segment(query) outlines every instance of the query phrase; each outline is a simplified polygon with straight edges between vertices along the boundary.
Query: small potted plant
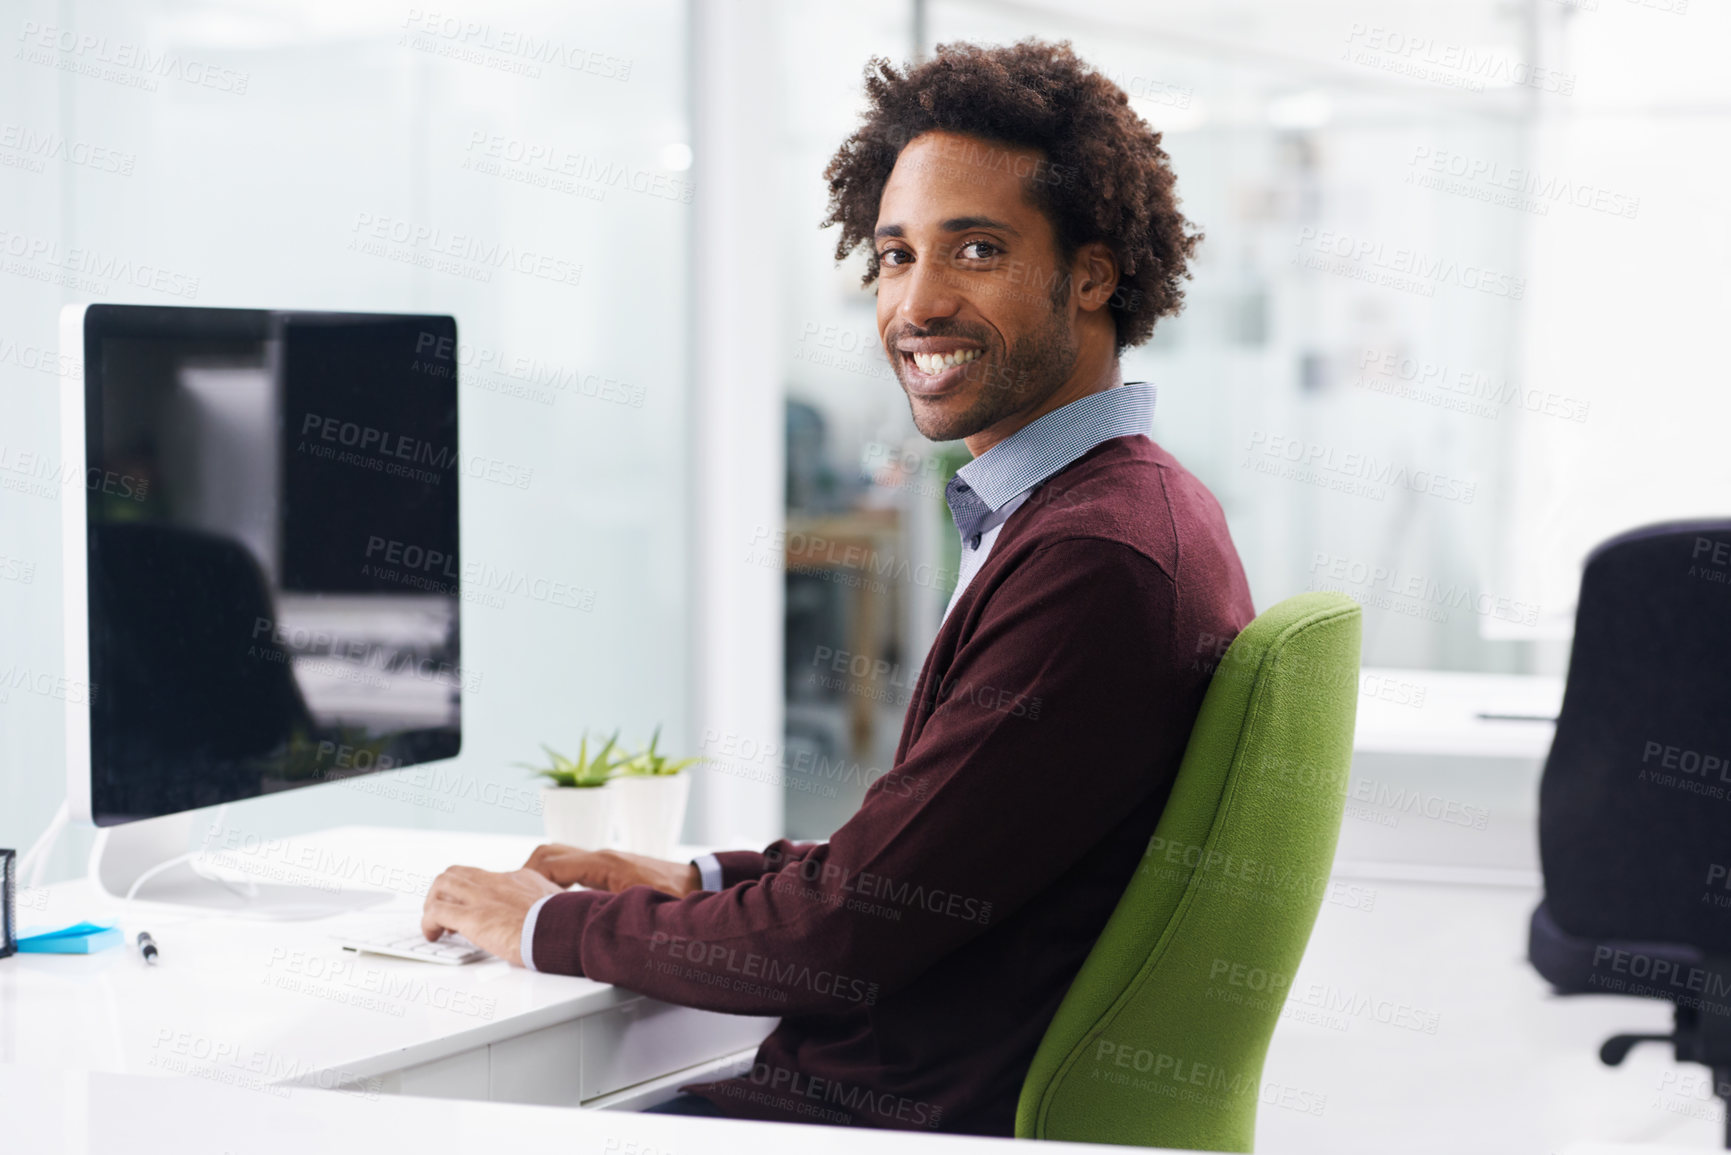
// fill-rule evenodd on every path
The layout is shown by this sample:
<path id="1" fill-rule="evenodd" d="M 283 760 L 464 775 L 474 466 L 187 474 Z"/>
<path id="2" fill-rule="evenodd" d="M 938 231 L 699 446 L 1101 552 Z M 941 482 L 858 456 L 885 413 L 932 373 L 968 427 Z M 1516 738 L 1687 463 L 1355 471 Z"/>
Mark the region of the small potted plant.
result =
<path id="1" fill-rule="evenodd" d="M 592 757 L 588 754 L 588 733 L 581 738 L 577 759 L 569 759 L 543 744 L 551 764 L 544 766 L 519 763 L 552 783 L 542 789 L 545 834 L 550 841 L 590 849 L 600 849 L 608 844 L 615 795 L 604 788 L 625 760 L 615 751 L 618 735 L 616 731 Z"/>
<path id="2" fill-rule="evenodd" d="M 620 849 L 660 858 L 670 858 L 682 831 L 690 788 L 689 778 L 681 771 L 703 759 L 694 757 L 674 760 L 658 752 L 659 725 L 647 748 L 623 759 L 608 789 L 616 795 L 615 818 Z"/>

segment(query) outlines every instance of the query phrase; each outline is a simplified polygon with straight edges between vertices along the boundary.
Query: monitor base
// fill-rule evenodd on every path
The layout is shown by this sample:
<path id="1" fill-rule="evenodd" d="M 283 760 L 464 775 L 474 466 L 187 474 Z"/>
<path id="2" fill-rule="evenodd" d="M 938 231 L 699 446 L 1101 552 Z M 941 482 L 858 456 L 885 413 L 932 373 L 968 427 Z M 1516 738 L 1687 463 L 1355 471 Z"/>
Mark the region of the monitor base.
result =
<path id="1" fill-rule="evenodd" d="M 203 873 L 196 864 L 197 853 L 188 849 L 198 814 L 187 812 L 98 829 L 87 874 L 97 889 L 110 897 L 223 912 L 267 920 L 311 920 L 369 908 L 391 900 L 388 892 L 348 887 L 335 879 L 321 880 L 309 872 L 307 884 L 259 883 L 254 875 L 296 873 L 295 867 L 269 861 L 275 842 L 251 837 L 216 854 L 212 866 L 237 867 L 238 879 Z M 218 849 L 220 822 L 213 822 L 200 850 Z"/>

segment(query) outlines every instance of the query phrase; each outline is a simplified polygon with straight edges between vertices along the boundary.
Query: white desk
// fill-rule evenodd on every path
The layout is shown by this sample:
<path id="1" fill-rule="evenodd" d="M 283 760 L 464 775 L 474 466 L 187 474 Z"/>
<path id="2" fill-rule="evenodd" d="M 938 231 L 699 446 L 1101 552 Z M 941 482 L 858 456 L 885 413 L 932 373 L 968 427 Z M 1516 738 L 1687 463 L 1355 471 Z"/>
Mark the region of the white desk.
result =
<path id="1" fill-rule="evenodd" d="M 149 930 L 161 950 L 159 966 L 146 966 L 130 948 L 87 956 L 21 955 L 0 962 L 0 1063 L 150 1076 L 186 1075 L 240 1080 L 259 1087 L 283 1084 L 558 1105 L 616 1105 L 667 1096 L 666 1088 L 721 1067 L 737 1067 L 775 1023 L 773 1019 L 723 1015 L 677 1007 L 586 979 L 530 972 L 496 960 L 456 967 L 345 952 L 328 939 L 336 920 L 273 923 L 134 904 L 121 923 L 129 942 L 139 929 Z M 309 882 L 324 879 L 396 890 L 388 905 L 342 919 L 396 917 L 414 925 L 430 878 L 454 862 L 502 870 L 520 867 L 537 838 L 352 827 L 271 842 L 237 838 L 219 861 L 260 881 Z M 18 921 L 24 926 L 123 916 L 81 880 L 22 894 Z"/>
<path id="2" fill-rule="evenodd" d="M 1462 1153 L 1600 1155 L 1637 1150 L 1708 1153 L 1719 1150 L 1720 1115 L 1700 1067 L 1674 1064 L 1666 1046 L 1639 1046 L 1619 1070 L 1598 1064 L 1597 1044 L 1613 1031 L 1665 1027 L 1669 1009 L 1656 1001 L 1605 996 L 1553 998 L 1524 961 L 1524 925 L 1537 893 L 1515 889 L 1392 882 L 1354 882 L 1355 889 L 1325 903 L 1265 1063 L 1256 1148 L 1265 1155 L 1458 1155 Z M 103 1155 L 306 1155 L 310 1152 L 472 1151 L 508 1155 L 725 1155 L 783 1150 L 858 1155 L 892 1149 L 903 1155 L 982 1155 L 1013 1150 L 1002 1141 L 847 1128 L 697 1119 L 390 1096 L 361 1085 L 347 1093 L 221 1081 L 229 1068 L 213 1066 L 202 1079 L 167 1080 L 0 1065 L 0 1150 Z M 1043 1144 L 1014 1151 L 1062 1153 L 1127 1149 Z"/>
<path id="3" fill-rule="evenodd" d="M 35 1132 L 17 1151 L 138 1152 L 404 1150 L 432 1139 L 485 1151 L 689 1155 L 809 1145 L 833 1155 L 882 1150 L 884 1134 L 838 1128 L 789 1133 L 787 1126 L 395 1097 L 390 1092 L 499 1098 L 537 1096 L 550 1103 L 618 1102 L 585 1093 L 618 1078 L 749 1047 L 767 1024 L 678 1011 L 584 980 L 533 974 L 492 962 L 458 969 L 363 959 L 388 975 L 422 978 L 427 986 L 385 996 L 402 1014 L 333 1002 L 324 995 L 365 987 L 341 982 L 292 991 L 277 982 L 286 948 L 339 963 L 311 924 L 144 922 L 164 947 L 159 969 L 118 950 L 90 958 L 22 956 L 0 962 L 0 1150 Z M 1554 998 L 1524 960 L 1526 923 L 1538 888 L 1401 881 L 1358 875 L 1329 891 L 1264 1066 L 1256 1148 L 1268 1155 L 1456 1155 L 1460 1152 L 1611 1152 L 1610 1142 L 1717 1151 L 1721 1122 L 1702 1067 L 1674 1063 L 1666 1046 L 1640 1046 L 1618 1070 L 1597 1063 L 1597 1045 L 1612 1032 L 1668 1028 L 1669 1007 L 1656 1001 L 1605 996 Z M 285 851 L 366 843 L 360 864 L 421 862 L 434 871 L 452 857 L 499 868 L 518 865 L 530 839 L 353 830 L 295 842 Z M 891 1141 L 908 1155 L 986 1152 L 990 1142 L 898 1133 Z M 91 915 L 75 887 L 53 888 L 53 920 Z M 749 1024 L 748 1038 L 711 1035 L 704 1032 Z M 473 1013 L 476 998 L 496 998 L 492 1017 Z M 340 1080 L 345 1093 L 311 1089 Z M 655 1023 L 698 1026 L 658 1033 Z"/>
<path id="4" fill-rule="evenodd" d="M 1366 668 L 1361 673 L 1354 746 L 1356 752 L 1544 759 L 1548 752 L 1555 728 L 1552 720 L 1528 720 L 1523 716 L 1554 719 L 1560 710 L 1564 680 L 1558 676 L 1512 675 L 1391 668 Z M 1483 718 L 1482 712 L 1516 717 Z"/>
<path id="5" fill-rule="evenodd" d="M 1001 1155 L 1012 1150 L 1007 1140 L 975 1137 L 800 1124 L 687 1118 L 617 1112 L 574 1111 L 493 1103 L 421 1100 L 299 1089 L 283 1094 L 264 1094 L 197 1079 L 167 1081 L 130 1076 L 51 1071 L 0 1065 L 0 1131 L 8 1151 L 62 1155 L 309 1155 L 355 1152 L 434 1152 L 461 1155 L 761 1155 L 772 1150 L 820 1151 L 827 1155 L 876 1155 L 892 1143 L 899 1155 Z M 1043 1155 L 1087 1155 L 1148 1149 L 1052 1142 L 1036 1148 Z"/>

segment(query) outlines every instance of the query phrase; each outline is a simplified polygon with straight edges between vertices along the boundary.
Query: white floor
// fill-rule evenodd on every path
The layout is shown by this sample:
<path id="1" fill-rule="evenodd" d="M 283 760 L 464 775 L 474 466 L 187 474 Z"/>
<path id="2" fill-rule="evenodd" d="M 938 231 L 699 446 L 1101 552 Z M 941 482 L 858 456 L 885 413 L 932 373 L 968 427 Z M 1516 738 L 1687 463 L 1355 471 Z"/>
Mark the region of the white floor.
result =
<path id="1" fill-rule="evenodd" d="M 1265 1154 L 1563 1152 L 1590 1144 L 1654 1143 L 1704 1151 L 1721 1150 L 1722 1114 L 1705 1067 L 1674 1063 L 1668 1044 L 1642 1044 L 1619 1069 L 1601 1066 L 1596 1051 L 1605 1037 L 1622 1031 L 1669 1031 L 1670 1004 L 1618 996 L 1554 997 L 1525 961 L 1527 919 L 1539 898 L 1531 804 L 1537 769 L 1509 768 L 1497 783 L 1473 783 L 1471 764 L 1462 759 L 1460 776 L 1451 776 L 1453 800 L 1471 806 L 1491 799 L 1484 831 L 1448 819 L 1425 818 L 1420 809 L 1396 814 L 1399 800 L 1345 821 L 1339 856 L 1337 902 L 1325 902 L 1266 1061 L 1256 1149 Z M 1355 780 L 1376 767 L 1356 766 Z"/>

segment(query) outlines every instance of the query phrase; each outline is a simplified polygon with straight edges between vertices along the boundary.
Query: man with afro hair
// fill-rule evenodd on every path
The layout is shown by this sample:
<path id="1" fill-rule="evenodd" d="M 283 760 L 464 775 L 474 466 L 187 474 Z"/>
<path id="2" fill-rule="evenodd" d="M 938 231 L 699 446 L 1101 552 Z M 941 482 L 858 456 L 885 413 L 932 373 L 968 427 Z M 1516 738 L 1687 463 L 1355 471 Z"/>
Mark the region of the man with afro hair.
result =
<path id="1" fill-rule="evenodd" d="M 1061 45 L 1028 40 L 1008 47 L 942 45 L 932 60 L 901 71 L 878 59 L 867 68 L 868 112 L 827 168 L 838 261 L 867 245 L 866 285 L 876 287 L 879 333 L 920 432 L 935 440 L 962 439 L 974 456 L 945 491 L 963 549 L 956 589 L 913 692 L 892 768 L 872 782 L 858 812 L 825 843 L 789 842 L 677 863 L 584 848 L 541 846 L 521 871 L 501 875 L 454 866 L 432 885 L 423 920 L 429 936 L 453 928 L 498 954 L 539 970 L 587 976 L 690 1007 L 780 1018 L 744 1075 L 690 1085 L 658 1111 L 1010 1136 L 1022 1083 L 1045 1028 L 1147 850 L 1205 692 L 1214 655 L 1254 616 L 1250 594 L 1218 504 L 1198 480 L 1149 438 L 1154 387 L 1121 379 L 1119 353 L 1148 339 L 1158 318 L 1177 312 L 1197 235 L 1180 214 L 1167 154 L 1121 90 Z"/>

